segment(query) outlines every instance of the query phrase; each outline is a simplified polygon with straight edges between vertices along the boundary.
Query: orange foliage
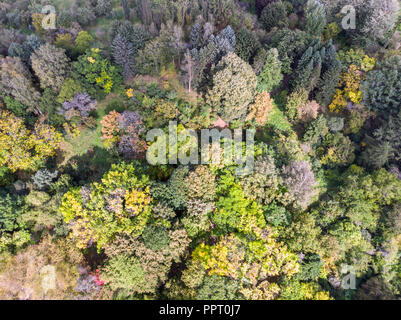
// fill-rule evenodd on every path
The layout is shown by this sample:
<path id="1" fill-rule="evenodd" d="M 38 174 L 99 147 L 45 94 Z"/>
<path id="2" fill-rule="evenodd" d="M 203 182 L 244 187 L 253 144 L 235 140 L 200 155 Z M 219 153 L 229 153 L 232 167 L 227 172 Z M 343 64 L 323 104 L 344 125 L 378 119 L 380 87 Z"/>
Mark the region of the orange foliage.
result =
<path id="1" fill-rule="evenodd" d="M 270 94 L 264 91 L 263 91 L 256 96 L 254 104 L 250 107 L 248 116 L 247 116 L 246 120 L 249 121 L 255 121 L 257 125 L 262 126 L 266 123 L 268 115 L 273 109 L 273 99 L 271 99 Z"/>

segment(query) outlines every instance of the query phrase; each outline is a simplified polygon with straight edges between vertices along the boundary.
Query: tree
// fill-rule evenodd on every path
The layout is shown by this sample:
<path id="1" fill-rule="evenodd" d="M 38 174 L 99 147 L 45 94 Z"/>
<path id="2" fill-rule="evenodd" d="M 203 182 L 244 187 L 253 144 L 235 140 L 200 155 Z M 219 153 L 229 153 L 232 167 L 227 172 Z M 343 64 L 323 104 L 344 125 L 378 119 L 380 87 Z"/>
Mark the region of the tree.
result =
<path id="1" fill-rule="evenodd" d="M 326 14 L 324 6 L 317 0 L 309 0 L 306 4 L 305 12 L 306 12 L 305 16 L 306 20 L 306 31 L 311 34 L 315 36 L 319 36 L 323 31 L 326 25 Z"/>
<path id="2" fill-rule="evenodd" d="M 149 188 L 149 178 L 144 175 L 137 174 L 134 164 L 122 163 L 118 165 L 113 164 L 110 171 L 106 173 L 100 183 L 94 183 L 89 186 L 78 188 L 74 188 L 64 195 L 59 211 L 63 214 L 66 223 L 69 223 L 72 230 L 72 236 L 77 242 L 77 246 L 81 248 L 85 248 L 91 243 L 96 242 L 99 250 L 112 241 L 116 234 L 121 233 L 130 234 L 134 236 L 141 235 L 146 225 L 151 213 L 151 198 Z"/>
<path id="3" fill-rule="evenodd" d="M 195 68 L 194 86 L 198 89 L 204 89 L 212 77 L 211 70 L 213 65 L 218 64 L 222 57 L 229 53 L 233 53 L 236 46 L 236 38 L 235 33 L 231 27 L 229 25 L 216 36 L 212 34 L 205 40 L 208 43 L 199 49 L 195 48 L 191 50 L 191 54 L 195 62 L 196 70 Z"/>
<path id="4" fill-rule="evenodd" d="M 311 199 L 316 193 L 315 187 L 316 183 L 313 173 L 311 169 L 311 165 L 306 161 L 300 161 L 298 162 L 293 162 L 288 165 L 283 167 L 282 172 L 282 182 L 288 189 L 291 195 L 294 199 L 297 205 L 303 207 L 307 207 L 310 203 Z"/>
<path id="5" fill-rule="evenodd" d="M 198 22 L 196 22 L 191 26 L 190 33 L 190 45 L 191 49 L 198 49 L 204 45 L 202 36 L 203 28 L 202 24 Z"/>
<path id="6" fill-rule="evenodd" d="M 46 88 L 43 93 L 39 102 L 39 106 L 38 106 L 41 111 L 47 119 L 48 123 L 49 123 L 54 126 L 57 127 L 61 126 L 65 121 L 63 116 L 58 114 L 57 111 L 61 106 L 59 102 L 57 102 L 57 95 L 50 88 Z"/>
<path id="7" fill-rule="evenodd" d="M 258 300 L 271 300 L 277 297 L 280 290 L 277 284 L 273 279 L 279 279 L 283 277 L 292 278 L 299 270 L 299 266 L 296 255 L 289 251 L 286 246 L 272 238 L 268 233 L 272 229 L 268 228 L 260 231 L 251 240 L 236 234 L 228 234 L 220 238 L 217 243 L 210 245 L 202 243 L 196 247 L 192 254 L 192 258 L 194 263 L 200 262 L 207 271 L 199 290 L 200 297 L 207 298 L 222 298 L 225 293 L 231 296 L 243 296 L 247 299 Z M 224 290 L 215 287 L 217 284 L 212 282 L 223 283 L 229 286 Z M 214 281 L 210 282 L 211 278 L 208 277 L 215 277 Z M 222 280 L 227 279 L 226 281 L 218 281 L 218 278 Z"/>
<path id="8" fill-rule="evenodd" d="M 320 51 L 319 44 L 321 43 L 313 41 L 308 48 L 304 53 L 298 62 L 295 78 L 293 82 L 293 89 L 305 89 L 309 92 L 315 88 L 319 79 L 321 74 L 322 60 L 322 53 L 325 51 Z"/>
<path id="9" fill-rule="evenodd" d="M 230 121 L 240 118 L 245 115 L 247 108 L 254 98 L 256 91 L 257 79 L 250 65 L 245 62 L 236 55 L 232 53 L 229 53 L 221 60 L 214 70 L 212 85 L 206 96 L 206 102 L 210 104 L 223 120 Z"/>
<path id="10" fill-rule="evenodd" d="M 65 101 L 59 111 L 59 113 L 63 115 L 68 120 L 70 120 L 74 112 L 74 111 L 78 111 L 82 118 L 87 118 L 91 111 L 95 110 L 97 104 L 97 100 L 92 100 L 90 96 L 86 93 L 84 94 L 78 93 L 69 101 Z"/>
<path id="11" fill-rule="evenodd" d="M 258 92 L 265 91 L 269 93 L 278 87 L 283 79 L 283 75 L 281 71 L 282 69 L 282 64 L 278 57 L 278 50 L 274 48 L 268 51 L 267 54 L 264 66 L 258 77 Z"/>
<path id="12" fill-rule="evenodd" d="M 336 59 L 331 66 L 330 66 L 325 70 L 323 65 L 322 75 L 317 84 L 317 87 L 315 95 L 316 101 L 323 106 L 328 106 L 332 102 L 339 82 L 341 69 L 341 63 Z"/>
<path id="13" fill-rule="evenodd" d="M 289 95 L 286 99 L 286 103 L 285 107 L 286 115 L 290 120 L 292 120 L 296 119 L 298 115 L 297 113 L 301 105 L 306 103 L 308 98 L 308 90 L 307 90 L 303 88 L 299 87 Z"/>
<path id="14" fill-rule="evenodd" d="M 23 198 L 15 196 L 4 191 L 0 189 L 0 238 L 7 232 L 12 232 L 17 231 L 20 227 L 18 221 L 23 212 L 24 204 Z"/>
<path id="15" fill-rule="evenodd" d="M 160 285 L 166 282 L 173 263 L 179 263 L 190 242 L 184 230 L 178 229 L 165 229 L 163 233 L 164 246 L 155 251 L 148 247 L 150 238 L 152 243 L 158 246 L 157 241 L 157 234 L 149 233 L 146 244 L 142 238 L 121 234 L 117 235 L 113 241 L 105 247 L 105 253 L 109 258 L 101 275 L 106 287 L 119 294 L 127 297 L 133 294 L 155 294 Z M 159 224 L 156 228 L 163 229 Z"/>
<path id="16" fill-rule="evenodd" d="M 142 238 L 146 247 L 147 247 L 153 251 L 159 251 L 168 247 L 169 245 L 170 240 L 168 232 L 166 228 L 160 225 L 148 225 L 144 230 L 142 234 Z"/>
<path id="17" fill-rule="evenodd" d="M 180 62 L 180 58 L 182 53 L 186 47 L 183 40 L 184 34 L 182 27 L 175 25 L 171 20 L 164 24 L 161 25 L 160 33 L 158 38 L 164 48 L 164 54 L 168 55 L 169 59 L 168 57 L 167 61 L 171 60 L 174 62 L 176 58 L 179 66 Z"/>
<path id="18" fill-rule="evenodd" d="M 37 109 L 36 105 L 40 98 L 39 92 L 34 88 L 32 80 L 32 76 L 27 68 L 23 64 L 20 58 L 15 58 L 7 57 L 2 60 L 1 69 L 1 89 L 7 94 L 9 94 L 15 98 L 16 100 L 29 107 L 37 113 L 40 114 L 40 110 Z"/>
<path id="19" fill-rule="evenodd" d="M 121 135 L 120 140 L 118 144 L 118 149 L 121 154 L 125 157 L 130 158 L 140 158 L 144 157 L 147 146 L 145 141 L 140 138 L 140 135 L 144 132 L 143 121 L 138 111 L 124 111 L 117 119 L 119 128 Z"/>
<path id="20" fill-rule="evenodd" d="M 41 87 L 44 88 L 49 87 L 55 91 L 55 92 L 59 92 L 61 88 L 69 70 L 69 60 L 65 53 L 65 50 L 56 47 L 50 44 L 46 43 L 33 52 L 31 58 L 32 64 L 32 68 L 39 79 Z"/>
<path id="21" fill-rule="evenodd" d="M 86 266 L 84 259 L 83 254 L 76 249 L 71 241 L 64 239 L 56 239 L 49 237 L 44 237 L 38 244 L 34 244 L 20 251 L 9 259 L 7 265 L 2 270 L 0 276 L 0 285 L 1 299 L 27 299 L 38 300 L 46 298 L 57 300 L 70 299 L 73 297 L 77 299 L 82 298 L 75 290 L 79 276 L 79 265 Z M 55 277 L 54 290 L 42 284 L 48 279 L 52 280 L 52 273 Z"/>
<path id="22" fill-rule="evenodd" d="M 27 107 L 21 103 L 17 101 L 10 96 L 4 96 L 3 98 L 6 108 L 17 116 L 20 117 L 26 116 L 28 113 Z"/>
<path id="23" fill-rule="evenodd" d="M 117 141 L 118 137 L 116 136 L 120 133 L 120 129 L 118 125 L 119 124 L 118 120 L 120 116 L 120 113 L 119 113 L 114 110 L 107 115 L 105 115 L 101 121 L 102 127 L 102 139 L 106 141 L 108 144 Z"/>
<path id="24" fill-rule="evenodd" d="M 32 63 L 31 62 L 30 58 L 33 52 L 39 48 L 42 44 L 42 42 L 36 35 L 32 34 L 27 37 L 22 44 L 21 44 L 14 42 L 10 45 L 8 52 L 9 53 L 8 55 L 13 57 L 17 56 L 21 58 L 21 59 L 26 65 L 30 65 Z"/>
<path id="25" fill-rule="evenodd" d="M 265 7 L 270 3 L 274 2 L 276 0 L 255 0 L 255 6 L 258 14 L 260 17 L 260 15 Z"/>
<path id="26" fill-rule="evenodd" d="M 389 115 L 397 115 L 401 110 L 400 106 L 401 104 L 401 88 L 397 85 L 401 80 L 401 56 L 393 56 L 378 64 L 377 69 L 374 70 L 368 73 L 366 77 L 366 81 L 362 81 L 363 102 L 369 109 L 381 114 L 386 117 Z"/>
<path id="27" fill-rule="evenodd" d="M 216 177 L 207 166 L 197 166 L 195 170 L 189 173 L 185 180 L 185 184 L 188 190 L 187 194 L 189 198 L 197 199 L 201 199 L 205 201 L 210 201 L 214 200 L 216 192 Z"/>
<path id="28" fill-rule="evenodd" d="M 32 132 L 25 127 L 22 119 L 18 118 L 8 111 L 1 111 L 0 116 L 0 166 L 6 166 L 14 172 L 18 170 L 34 170 L 43 165 L 46 158 L 54 155 L 55 151 L 58 147 L 61 140 L 61 134 L 57 133 L 53 127 L 37 122 Z"/>
<path id="29" fill-rule="evenodd" d="M 78 61 L 74 62 L 74 69 L 78 74 L 82 76 L 87 83 L 91 85 L 96 85 L 102 88 L 106 94 L 110 93 L 113 88 L 118 87 L 121 83 L 121 78 L 119 75 L 118 68 L 110 63 L 108 59 L 103 58 L 100 54 L 100 49 L 92 48 L 92 49 L 79 57 Z"/>
<path id="30" fill-rule="evenodd" d="M 62 9 L 58 14 L 57 17 L 57 24 L 62 27 L 66 28 L 70 28 L 75 19 L 73 13 L 69 10 Z"/>
<path id="31" fill-rule="evenodd" d="M 299 105 L 297 112 L 298 119 L 299 119 L 303 122 L 309 122 L 317 118 L 319 112 L 321 108 L 319 104 L 314 100 L 310 101 L 308 101 Z"/>
<path id="32" fill-rule="evenodd" d="M 281 1 L 278 1 L 267 4 L 264 8 L 261 14 L 260 20 L 261 20 L 263 26 L 268 33 L 272 28 L 276 27 L 280 28 L 285 28 L 289 26 L 289 21 L 287 15 L 287 10 L 285 4 Z"/>
<path id="33" fill-rule="evenodd" d="M 147 42 L 144 48 L 138 51 L 138 54 L 135 60 L 138 71 L 143 74 L 159 74 L 161 69 L 164 64 L 165 54 L 164 56 L 163 50 L 164 48 L 162 43 L 159 38 L 156 38 Z"/>
<path id="34" fill-rule="evenodd" d="M 336 52 L 331 39 L 324 44 L 318 39 L 310 42 L 307 50 L 303 54 L 298 62 L 295 77 L 293 81 L 293 88 L 303 88 L 308 90 L 308 92 L 312 91 L 317 87 L 318 89 L 317 96 L 328 95 L 323 98 L 329 102 L 330 94 L 334 95 L 336 85 L 334 81 L 338 80 L 338 76 L 341 69 L 341 64 L 336 59 Z M 335 77 L 333 79 L 329 77 Z"/>
<path id="35" fill-rule="evenodd" d="M 75 44 L 74 49 L 78 54 L 82 54 L 87 50 L 89 49 L 94 40 L 94 38 L 86 31 L 80 31 L 77 36 L 75 40 Z"/>
<path id="36" fill-rule="evenodd" d="M 43 190 L 49 187 L 53 181 L 53 180 L 57 178 L 58 174 L 57 170 L 52 173 L 48 169 L 44 168 L 46 169 L 41 169 L 36 172 L 32 179 L 35 185 L 39 190 Z"/>
<path id="37" fill-rule="evenodd" d="M 222 177 L 217 195 L 219 200 L 216 203 L 216 210 L 212 213 L 211 218 L 215 226 L 224 233 L 230 232 L 236 230 L 245 234 L 251 233 L 266 226 L 266 222 L 263 215 L 263 211 L 260 204 L 256 202 L 252 196 L 248 197 L 246 192 L 242 188 L 240 183 L 234 181 L 232 173 L 225 171 Z"/>
<path id="38" fill-rule="evenodd" d="M 53 44 L 58 47 L 65 49 L 68 57 L 74 57 L 75 55 L 74 47 L 74 43 L 72 34 L 68 33 L 64 33 L 66 34 L 58 34 L 56 39 Z"/>
<path id="39" fill-rule="evenodd" d="M 137 24 L 133 25 L 130 21 L 113 21 L 111 28 L 111 42 L 119 35 L 124 38 L 133 45 L 133 55 L 135 56 L 139 50 L 143 49 L 146 43 L 150 40 L 150 36 L 148 32 L 142 26 Z"/>
<path id="40" fill-rule="evenodd" d="M 260 48 L 262 49 L 259 49 L 254 58 L 254 60 L 252 66 L 253 69 L 256 75 L 259 76 L 265 65 L 266 60 L 267 56 L 267 52 L 264 48 Z"/>
<path id="41" fill-rule="evenodd" d="M 114 60 L 117 64 L 121 66 L 123 70 L 123 76 L 126 80 L 131 78 L 134 74 L 134 49 L 132 44 L 125 38 L 124 38 L 119 34 L 113 39 L 112 46 L 111 45 Z"/>
<path id="42" fill-rule="evenodd" d="M 130 10 L 128 2 L 128 0 L 121 0 L 123 9 L 124 11 L 124 16 L 126 20 L 129 20 L 130 18 Z"/>
<path id="43" fill-rule="evenodd" d="M 92 8 L 90 8 L 86 6 L 79 6 L 81 7 L 77 7 L 74 13 L 74 17 L 79 24 L 83 27 L 90 25 L 90 24 L 96 20 L 96 16 L 95 13 Z"/>
<path id="44" fill-rule="evenodd" d="M 269 44 L 270 48 L 277 48 L 279 54 L 280 60 L 283 64 L 282 69 L 283 74 L 290 74 L 292 70 L 295 59 L 302 55 L 308 47 L 311 41 L 311 36 L 304 32 L 299 30 L 280 29 L 274 33 L 271 39 Z"/>
<path id="45" fill-rule="evenodd" d="M 237 282 L 232 280 L 229 278 L 220 276 L 213 274 L 213 275 L 205 277 L 203 282 L 199 289 L 199 293 L 198 294 L 197 299 L 202 300 L 238 300 L 242 298 L 242 295 L 237 292 L 239 286 Z"/>
<path id="46" fill-rule="evenodd" d="M 382 41 L 394 27 L 397 21 L 399 9 L 399 3 L 395 0 L 382 0 L 384 1 L 369 0 L 362 2 L 355 0 L 350 1 L 346 0 L 342 0 L 339 5 L 339 6 L 350 5 L 354 7 L 356 11 L 356 14 L 359 18 L 359 23 L 360 27 L 355 30 L 348 30 L 348 32 L 358 40 L 365 37 L 370 39 L 373 41 Z"/>
<path id="47" fill-rule="evenodd" d="M 353 166 L 344 174 L 341 188 L 336 200 L 340 202 L 345 211 L 345 215 L 352 221 L 363 228 L 367 229 L 371 232 L 375 232 L 384 206 L 390 206 L 400 200 L 401 194 L 400 188 L 401 182 L 397 176 L 384 169 L 380 169 L 375 171 L 370 175 L 365 172 L 362 168 Z"/>
<path id="48" fill-rule="evenodd" d="M 181 66 L 181 70 L 183 71 L 183 75 L 184 81 L 188 86 L 188 89 L 190 93 L 192 90 L 192 84 L 194 79 L 196 66 L 195 65 L 195 61 L 191 54 L 189 50 L 187 50 L 184 56 L 184 58 L 183 62 Z"/>
<path id="49" fill-rule="evenodd" d="M 112 8 L 112 0 L 97 0 L 97 1 L 96 5 L 94 9 L 96 16 L 100 17 L 102 16 L 106 16 L 106 17 L 110 15 Z"/>
<path id="50" fill-rule="evenodd" d="M 109 286 L 113 291 L 117 291 L 118 289 L 122 289 L 128 291 L 134 290 L 139 292 L 141 287 L 146 287 L 145 273 L 140 263 L 137 258 L 133 257 L 129 257 L 125 255 L 121 255 L 112 258 L 108 261 L 104 269 L 103 279 L 105 279 L 105 284 Z"/>
<path id="51" fill-rule="evenodd" d="M 279 194 L 279 186 L 278 171 L 275 165 L 273 157 L 269 155 L 265 155 L 256 159 L 254 167 L 254 171 L 249 175 L 241 178 L 240 183 L 244 192 L 246 197 L 252 200 L 254 200 L 263 205 L 267 205 L 271 203 Z"/>
<path id="52" fill-rule="evenodd" d="M 356 298 L 359 300 L 371 301 L 378 300 L 395 300 L 396 298 L 386 282 L 380 277 L 376 276 L 369 279 L 360 286 L 358 290 Z"/>
<path id="53" fill-rule="evenodd" d="M 316 254 L 312 255 L 311 255 L 304 258 L 301 265 L 301 272 L 297 274 L 296 278 L 302 281 L 315 280 L 319 277 L 320 272 L 323 265 L 323 262 L 320 256 Z"/>
<path id="54" fill-rule="evenodd" d="M 74 97 L 78 92 L 84 92 L 84 88 L 75 80 L 71 78 L 66 78 L 63 84 L 59 94 L 57 98 L 57 102 L 61 104 L 66 101 L 68 101 Z"/>
<path id="55" fill-rule="evenodd" d="M 254 32 L 252 32 L 245 28 L 243 28 L 236 34 L 236 44 L 235 53 L 242 59 L 247 62 L 251 64 L 257 52 L 261 47 L 259 40 Z"/>
<path id="56" fill-rule="evenodd" d="M 401 112 L 398 117 L 390 116 L 386 122 L 379 128 L 373 132 L 373 137 L 367 136 L 365 137 L 366 148 L 361 157 L 362 160 L 365 165 L 370 168 L 377 169 L 387 165 L 394 164 L 399 165 L 401 158 L 400 150 L 401 146 L 400 132 L 401 120 Z"/>
<path id="57" fill-rule="evenodd" d="M 306 282 L 298 281 L 293 278 L 289 281 L 285 281 L 283 284 L 281 294 L 279 299 L 282 300 L 309 300 L 307 301 L 314 300 L 331 300 L 329 291 L 323 291 L 321 287 L 318 283 L 314 282 Z"/>
<path id="58" fill-rule="evenodd" d="M 263 91 L 257 95 L 253 104 L 250 106 L 248 115 L 247 116 L 246 121 L 254 121 L 257 126 L 264 126 L 268 119 L 268 118 L 274 107 L 274 103 L 270 96 L 270 94 L 264 91 Z"/>

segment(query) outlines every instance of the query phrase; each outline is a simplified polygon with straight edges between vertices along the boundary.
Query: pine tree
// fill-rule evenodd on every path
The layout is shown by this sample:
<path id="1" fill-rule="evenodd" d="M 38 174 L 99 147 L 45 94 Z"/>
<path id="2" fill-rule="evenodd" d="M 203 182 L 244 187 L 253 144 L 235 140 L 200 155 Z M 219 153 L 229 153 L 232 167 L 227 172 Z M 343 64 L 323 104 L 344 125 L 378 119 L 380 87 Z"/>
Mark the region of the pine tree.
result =
<path id="1" fill-rule="evenodd" d="M 318 103 L 323 106 L 328 106 L 332 101 L 336 91 L 336 87 L 338 86 L 342 65 L 338 60 L 335 60 L 330 68 L 322 74 L 321 78 L 318 83 L 315 97 Z"/>
<path id="2" fill-rule="evenodd" d="M 274 48 L 268 51 L 264 66 L 259 76 L 258 81 L 258 91 L 260 92 L 265 91 L 269 93 L 278 87 L 283 79 L 283 75 L 281 71 L 282 67 L 282 64 L 278 57 L 278 50 Z"/>
<path id="3" fill-rule="evenodd" d="M 271 31 L 273 27 L 284 28 L 288 27 L 289 23 L 285 4 L 281 1 L 277 1 L 269 4 L 265 6 L 261 14 L 260 20 L 261 20 L 263 26 L 267 32 Z"/>
<path id="4" fill-rule="evenodd" d="M 365 165 L 374 169 L 380 168 L 388 164 L 392 164 L 400 165 L 401 161 L 401 113 L 396 117 L 390 116 L 383 126 L 373 132 L 373 137 L 368 136 L 364 139 L 367 145 L 366 149 L 362 154 L 362 160 Z"/>
<path id="5" fill-rule="evenodd" d="M 363 102 L 369 109 L 386 116 L 390 114 L 397 115 L 401 110 L 401 89 L 400 85 L 401 79 L 401 56 L 393 56 L 378 64 L 376 69 L 367 74 L 366 81 L 362 82 Z"/>
<path id="6" fill-rule="evenodd" d="M 198 48 L 203 45 L 202 36 L 203 29 L 201 24 L 197 22 L 198 23 L 193 24 L 190 31 L 190 43 L 191 49 L 196 48 Z"/>
<path id="7" fill-rule="evenodd" d="M 125 38 L 119 34 L 114 38 L 111 46 L 112 50 L 113 57 L 115 62 L 122 67 L 123 71 L 123 76 L 125 80 L 131 78 L 134 74 L 134 49 L 132 44 Z"/>
<path id="8" fill-rule="evenodd" d="M 326 18 L 326 14 L 324 6 L 317 0 L 309 0 L 306 5 L 305 13 L 306 19 L 306 31 L 311 34 L 315 36 L 319 36 L 323 31 L 327 23 Z"/>
<path id="9" fill-rule="evenodd" d="M 58 175 L 58 171 L 57 170 L 52 173 L 47 169 L 45 168 L 46 169 L 42 169 L 38 170 L 32 178 L 35 185 L 39 190 L 43 190 L 49 187 L 54 179 L 56 179 Z"/>
<path id="10" fill-rule="evenodd" d="M 249 31 L 245 28 L 242 28 L 236 37 L 236 45 L 235 52 L 240 58 L 249 63 L 252 63 L 254 57 L 258 51 L 261 47 L 259 40 L 254 32 Z"/>

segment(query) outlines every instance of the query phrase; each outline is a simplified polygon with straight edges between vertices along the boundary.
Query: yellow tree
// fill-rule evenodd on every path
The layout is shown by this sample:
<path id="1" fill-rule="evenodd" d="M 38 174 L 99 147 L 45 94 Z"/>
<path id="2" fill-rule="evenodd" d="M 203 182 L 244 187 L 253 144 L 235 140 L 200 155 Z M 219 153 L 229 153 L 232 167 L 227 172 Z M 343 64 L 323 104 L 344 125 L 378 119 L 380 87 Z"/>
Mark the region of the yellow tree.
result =
<path id="1" fill-rule="evenodd" d="M 61 134 L 57 133 L 53 127 L 39 122 L 35 124 L 34 130 L 32 132 L 25 127 L 23 120 L 17 117 L 13 114 L 7 111 L 1 110 L 0 113 L 0 166 L 7 166 L 10 170 L 14 172 L 18 170 L 35 170 L 43 164 L 46 158 L 54 155 L 55 151 L 58 147 L 61 140 Z"/>

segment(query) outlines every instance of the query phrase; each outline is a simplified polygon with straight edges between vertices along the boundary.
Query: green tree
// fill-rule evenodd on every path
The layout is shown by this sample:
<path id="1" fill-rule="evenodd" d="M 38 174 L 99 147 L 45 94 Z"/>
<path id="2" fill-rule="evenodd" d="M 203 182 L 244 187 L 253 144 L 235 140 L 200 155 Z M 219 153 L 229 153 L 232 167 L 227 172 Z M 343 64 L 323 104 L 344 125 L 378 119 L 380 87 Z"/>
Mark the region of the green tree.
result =
<path id="1" fill-rule="evenodd" d="M 285 28 L 289 26 L 289 21 L 287 15 L 287 9 L 285 4 L 281 1 L 277 1 L 268 4 L 262 11 L 260 19 L 264 28 L 269 32 L 272 28 L 276 27 L 280 28 Z"/>
<path id="2" fill-rule="evenodd" d="M 267 52 L 266 60 L 263 68 L 258 78 L 258 91 L 260 92 L 262 91 L 271 92 L 278 87 L 283 79 L 283 75 L 281 71 L 282 69 L 282 64 L 279 59 L 278 54 L 279 54 L 277 49 L 273 48 Z"/>
<path id="3" fill-rule="evenodd" d="M 151 213 L 151 198 L 149 188 L 149 178 L 144 175 L 140 175 L 136 173 L 137 170 L 133 164 L 122 163 L 118 165 L 113 165 L 110 171 L 104 175 L 101 183 L 93 183 L 90 187 L 74 188 L 65 194 L 59 210 L 63 215 L 66 223 L 74 222 L 72 235 L 77 241 L 77 245 L 82 248 L 86 247 L 90 241 L 96 242 L 99 250 L 112 240 L 116 234 L 121 233 L 131 234 L 137 236 L 141 235 L 146 225 Z"/>
<path id="4" fill-rule="evenodd" d="M 326 25 L 326 14 L 324 6 L 317 0 L 309 0 L 306 4 L 305 12 L 306 24 L 306 31 L 311 34 L 315 36 L 319 36 L 323 31 Z"/>
<path id="5" fill-rule="evenodd" d="M 215 108 L 213 109 L 226 121 L 231 121 L 240 118 L 246 114 L 247 108 L 254 98 L 256 93 L 257 79 L 250 65 L 248 64 L 233 53 L 228 53 L 218 64 L 215 69 L 211 88 L 209 90 L 206 96 L 206 102 Z"/>
<path id="6" fill-rule="evenodd" d="M 94 40 L 94 38 L 86 31 L 80 31 L 77 36 L 75 40 L 75 44 L 74 49 L 75 50 L 77 54 L 81 54 L 85 53 L 85 51 L 89 49 Z"/>
<path id="7" fill-rule="evenodd" d="M 71 99 L 79 92 L 83 92 L 84 88 L 75 80 L 71 78 L 66 78 L 62 86 L 59 94 L 57 98 L 57 102 L 61 104 Z"/>
<path id="8" fill-rule="evenodd" d="M 140 291 L 140 288 L 146 286 L 145 272 L 143 268 L 137 258 L 133 257 L 129 257 L 125 255 L 121 255 L 114 257 L 108 261 L 104 268 L 103 274 L 102 278 L 104 279 L 106 285 L 112 289 L 113 291 L 122 290 L 126 291 L 128 294 L 134 290 L 136 291 Z"/>
<path id="9" fill-rule="evenodd" d="M 202 300 L 239 300 L 244 297 L 237 292 L 239 286 L 237 282 L 232 280 L 229 278 L 216 275 L 212 275 L 205 277 L 203 282 L 199 289 L 199 293 L 198 294 L 197 299 Z"/>
<path id="10" fill-rule="evenodd" d="M 279 53 L 279 57 L 283 65 L 282 70 L 284 74 L 291 74 L 293 66 L 295 60 L 304 53 L 311 41 L 311 36 L 308 34 L 300 30 L 292 30 L 284 28 L 286 29 L 281 29 L 274 33 L 272 37 L 269 42 L 269 48 L 277 48 Z"/>
<path id="11" fill-rule="evenodd" d="M 363 102 L 368 108 L 387 117 L 391 114 L 396 115 L 401 111 L 400 104 L 401 106 L 401 88 L 397 85 L 401 80 L 401 56 L 393 56 L 379 63 L 376 69 L 368 73 L 366 77 L 366 81 L 362 81 Z"/>
<path id="12" fill-rule="evenodd" d="M 103 89 L 106 94 L 110 93 L 112 89 L 118 87 L 121 83 L 121 79 L 118 68 L 112 65 L 109 60 L 102 57 L 100 53 L 100 49 L 92 48 L 89 52 L 89 50 L 83 55 L 78 58 L 78 61 L 74 62 L 74 69 L 77 73 L 81 75 L 86 82 L 91 85 L 96 85 Z"/>
<path id="13" fill-rule="evenodd" d="M 243 28 L 236 34 L 236 44 L 235 53 L 242 59 L 247 62 L 251 64 L 257 52 L 261 47 L 260 41 L 259 40 L 254 32 L 252 32 L 245 28 Z"/>

